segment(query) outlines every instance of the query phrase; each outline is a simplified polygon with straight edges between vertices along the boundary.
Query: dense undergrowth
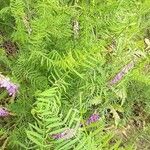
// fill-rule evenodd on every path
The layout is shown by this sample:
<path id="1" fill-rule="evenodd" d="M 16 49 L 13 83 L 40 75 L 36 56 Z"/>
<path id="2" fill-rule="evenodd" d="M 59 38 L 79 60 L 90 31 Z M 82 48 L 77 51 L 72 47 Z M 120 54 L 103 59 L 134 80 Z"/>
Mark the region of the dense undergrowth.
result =
<path id="1" fill-rule="evenodd" d="M 5 113 L 0 112 L 0 145 L 2 150 L 6 149 L 11 150 L 17 149 L 48 150 L 107 150 L 146 150 L 150 149 L 150 66 L 149 58 L 150 38 L 150 0 L 9 0 L 0 0 L 0 73 L 1 71 L 0 82 L 1 86 L 0 93 L 0 107 L 7 109 Z M 17 85 L 18 89 L 14 95 L 8 94 L 9 90 L 2 80 L 6 81 L 8 76 L 11 82 Z"/>

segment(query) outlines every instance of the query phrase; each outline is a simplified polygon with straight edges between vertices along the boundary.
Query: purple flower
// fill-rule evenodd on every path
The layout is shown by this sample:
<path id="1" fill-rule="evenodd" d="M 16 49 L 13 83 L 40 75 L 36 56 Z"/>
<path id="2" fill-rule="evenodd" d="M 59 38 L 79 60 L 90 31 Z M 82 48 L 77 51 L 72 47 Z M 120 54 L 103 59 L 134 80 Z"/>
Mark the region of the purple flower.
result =
<path id="1" fill-rule="evenodd" d="M 97 122 L 100 118 L 99 114 L 95 113 L 91 115 L 86 122 L 86 125 L 90 125 L 92 123 Z"/>
<path id="2" fill-rule="evenodd" d="M 2 107 L 0 109 L 0 117 L 6 117 L 10 115 L 10 114 L 6 108 Z"/>
<path id="3" fill-rule="evenodd" d="M 9 95 L 15 95 L 16 94 L 18 90 L 18 86 L 12 83 L 10 83 L 9 86 L 6 87 L 7 91 L 8 91 Z"/>
<path id="4" fill-rule="evenodd" d="M 60 133 L 52 135 L 53 138 L 56 139 L 66 139 L 64 140 L 69 139 L 73 137 L 74 137 L 76 132 L 75 133 L 75 129 L 66 129 L 66 130 Z"/>
<path id="5" fill-rule="evenodd" d="M 133 70 L 134 65 L 134 61 L 131 61 L 131 62 L 124 66 L 118 74 L 109 82 L 111 86 L 112 85 L 113 85 L 119 82 L 132 68 Z"/>
<path id="6" fill-rule="evenodd" d="M 0 81 L 0 87 L 2 87 L 7 88 L 5 87 L 9 86 L 10 81 L 8 81 L 10 80 L 6 78 L 2 78 Z"/>
<path id="7" fill-rule="evenodd" d="M 16 94 L 18 90 L 18 86 L 10 81 L 10 79 L 5 77 L 6 76 L 4 76 L 0 74 L 0 87 L 1 87 L 5 88 L 8 92 L 10 96 L 15 96 L 15 94 Z"/>
<path id="8" fill-rule="evenodd" d="M 63 132 L 62 133 L 58 133 L 51 136 L 55 139 L 59 139 L 64 138 L 62 137 L 66 134 Z"/>

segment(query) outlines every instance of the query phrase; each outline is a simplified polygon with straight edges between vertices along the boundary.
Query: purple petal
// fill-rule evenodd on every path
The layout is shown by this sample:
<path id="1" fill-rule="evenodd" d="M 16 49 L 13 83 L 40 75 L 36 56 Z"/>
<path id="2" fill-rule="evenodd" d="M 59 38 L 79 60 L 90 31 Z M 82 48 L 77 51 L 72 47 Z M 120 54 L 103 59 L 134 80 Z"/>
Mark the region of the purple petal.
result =
<path id="1" fill-rule="evenodd" d="M 1 83 L 1 87 L 2 87 L 6 88 L 10 86 L 10 82 L 7 80 L 2 80 Z"/>
<path id="2" fill-rule="evenodd" d="M 132 69 L 133 69 L 134 65 L 134 61 L 132 61 L 129 63 L 121 69 L 119 73 L 110 81 L 110 85 L 114 85 L 115 84 L 121 80 L 122 80 L 123 77 Z"/>
<path id="3" fill-rule="evenodd" d="M 18 88 L 19 87 L 14 84 L 10 84 L 10 86 L 7 90 L 9 94 L 9 95 L 13 95 L 17 93 Z"/>
<path id="4" fill-rule="evenodd" d="M 5 77 L 6 76 L 4 76 L 0 74 L 0 87 L 1 87 L 5 88 L 8 92 L 11 97 L 12 95 L 15 96 L 15 94 L 16 94 L 18 90 L 18 86 L 10 81 L 10 79 Z"/>
<path id="5" fill-rule="evenodd" d="M 99 114 L 95 113 L 91 115 L 86 122 L 87 126 L 88 125 L 92 123 L 97 122 L 100 118 Z"/>
<path id="6" fill-rule="evenodd" d="M 74 137 L 75 133 L 75 129 L 66 129 L 66 130 L 60 133 L 52 135 L 53 138 L 56 139 L 66 139 L 64 140 L 69 139 L 73 137 Z"/>
<path id="7" fill-rule="evenodd" d="M 2 107 L 0 109 L 0 117 L 5 117 L 10 115 L 8 114 L 10 114 L 6 108 Z"/>

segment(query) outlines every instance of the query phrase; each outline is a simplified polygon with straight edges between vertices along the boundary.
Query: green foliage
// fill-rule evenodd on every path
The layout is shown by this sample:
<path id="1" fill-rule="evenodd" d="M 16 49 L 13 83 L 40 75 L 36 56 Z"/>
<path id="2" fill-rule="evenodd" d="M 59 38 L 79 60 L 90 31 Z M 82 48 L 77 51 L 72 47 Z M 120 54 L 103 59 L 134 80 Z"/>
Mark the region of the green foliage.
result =
<path id="1" fill-rule="evenodd" d="M 36 144 L 35 150 L 36 149 L 57 149 L 61 150 L 66 149 L 70 149 L 72 148 L 77 150 L 84 149 L 97 149 L 106 149 L 110 146 L 108 144 L 109 142 L 113 136 L 109 133 L 105 133 L 103 132 L 104 124 L 102 121 L 99 123 L 95 124 L 95 125 L 84 129 L 80 128 L 80 124 L 81 118 L 78 110 L 70 108 L 72 109 L 66 110 L 69 112 L 65 112 L 63 113 L 67 115 L 65 117 L 62 115 L 63 111 L 60 112 L 61 108 L 60 101 L 60 97 L 59 95 L 57 96 L 58 89 L 54 87 L 41 93 L 37 93 L 37 100 L 34 105 L 35 105 L 34 109 L 32 109 L 32 113 L 36 121 L 34 125 L 29 123 L 29 128 L 31 129 L 26 131 L 28 137 L 32 142 Z M 72 139 L 54 141 L 51 135 L 59 133 L 63 131 L 68 128 L 74 129 L 74 131 L 75 137 L 71 138 Z M 118 142 L 113 146 L 117 148 L 120 144 L 120 142 Z"/>
<path id="2" fill-rule="evenodd" d="M 148 21 L 150 17 L 150 0 L 141 0 L 137 1 L 133 0 L 105 0 L 100 1 L 96 0 L 37 0 L 0 0 L 0 72 L 19 84 L 19 91 L 15 99 L 11 98 L 2 90 L 0 90 L 0 105 L 8 107 L 14 115 L 7 118 L 0 119 L 0 147 L 8 149 L 34 149 L 44 150 L 51 149 L 62 150 L 73 149 L 78 150 L 82 149 L 89 150 L 124 150 L 135 149 L 136 143 L 129 138 L 127 144 L 123 141 L 126 141 L 123 136 L 117 136 L 122 129 L 142 121 L 143 125 L 136 125 L 140 130 L 144 126 L 148 126 L 149 122 L 150 92 L 150 78 L 148 45 L 145 45 L 144 38 L 150 39 L 150 22 Z M 125 75 L 123 79 L 117 84 L 111 87 L 109 85 L 109 81 L 129 62 L 138 57 L 133 69 Z M 100 121 L 81 127 L 81 123 L 86 121 L 89 116 L 97 111 L 100 115 Z M 70 128 L 73 135 L 70 134 L 71 138 L 61 139 L 54 139 L 53 135 L 61 133 Z M 15 56 L 11 54 L 12 46 L 5 47 L 4 42 L 9 40 L 17 45 L 13 50 L 16 51 Z M 125 135 L 127 131 L 122 131 L 121 135 Z M 137 122 L 132 124 L 131 122 Z"/>

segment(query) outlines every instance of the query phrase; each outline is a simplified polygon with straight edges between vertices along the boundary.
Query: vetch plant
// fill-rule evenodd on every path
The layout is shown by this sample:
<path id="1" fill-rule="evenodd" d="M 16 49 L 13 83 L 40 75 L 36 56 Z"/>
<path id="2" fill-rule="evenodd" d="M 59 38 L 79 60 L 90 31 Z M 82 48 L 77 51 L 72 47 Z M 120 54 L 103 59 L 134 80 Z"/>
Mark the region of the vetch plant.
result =
<path id="1" fill-rule="evenodd" d="M 137 137 L 137 133 L 126 132 L 127 140 L 122 135 L 126 131 L 121 131 L 128 126 L 134 127 L 136 132 L 141 131 L 150 123 L 149 119 L 150 111 L 150 82 L 149 59 L 148 51 L 150 46 L 149 37 L 150 33 L 149 28 L 150 0 L 137 1 L 133 0 L 123 0 L 119 1 L 111 0 L 101 1 L 95 0 L 40 0 L 36 1 L 30 0 L 1 0 L 0 5 L 0 99 L 0 127 L 6 136 L 0 139 L 0 149 L 17 149 L 48 150 L 116 150 L 120 149 L 125 150 L 134 150 L 137 145 L 138 139 L 133 139 L 131 135 L 135 138 Z M 12 81 L 14 77 L 20 86 Z M 148 145 L 138 149 L 147 149 Z M 130 78 L 123 79 L 131 73 Z M 11 112 L 16 113 L 14 118 Z M 137 57 L 132 59 L 134 53 Z"/>

